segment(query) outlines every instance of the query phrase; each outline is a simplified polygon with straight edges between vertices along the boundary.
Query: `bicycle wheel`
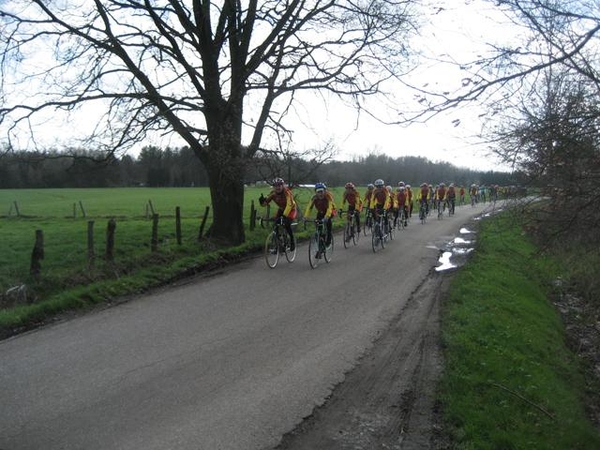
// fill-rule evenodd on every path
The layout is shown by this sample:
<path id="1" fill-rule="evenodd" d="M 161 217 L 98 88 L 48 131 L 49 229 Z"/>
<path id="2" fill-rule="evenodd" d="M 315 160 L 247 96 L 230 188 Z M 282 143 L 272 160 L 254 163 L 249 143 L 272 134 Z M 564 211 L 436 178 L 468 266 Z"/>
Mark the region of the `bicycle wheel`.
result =
<path id="1" fill-rule="evenodd" d="M 343 242 L 344 248 L 348 248 L 349 244 L 349 242 L 352 238 L 352 227 L 351 223 L 347 221 L 344 228 L 343 233 Z"/>
<path id="2" fill-rule="evenodd" d="M 393 226 L 393 222 L 388 217 L 387 228 L 387 233 L 389 237 L 390 241 L 394 239 L 395 233 L 395 227 Z"/>
<path id="3" fill-rule="evenodd" d="M 374 253 L 384 248 L 383 236 L 381 228 L 379 224 L 375 222 L 372 232 L 372 248 Z"/>
<path id="4" fill-rule="evenodd" d="M 360 233 L 358 230 L 358 219 L 359 218 L 355 217 L 352 222 L 351 230 L 352 234 L 352 240 L 355 247 L 358 243 L 360 237 Z"/>
<path id="5" fill-rule="evenodd" d="M 290 250 L 291 242 L 290 238 L 287 234 L 284 238 L 285 254 L 287 261 L 291 263 L 295 260 L 296 254 L 296 242 L 295 235 L 293 239 L 294 245 L 294 251 Z"/>
<path id="6" fill-rule="evenodd" d="M 363 232 L 364 236 L 366 236 L 370 233 L 372 233 L 372 218 L 370 214 L 366 216 L 365 221 L 363 228 Z"/>
<path id="7" fill-rule="evenodd" d="M 325 246 L 324 253 L 323 251 L 325 261 L 328 263 L 332 260 L 334 248 L 334 238 L 332 234 L 331 238 L 331 242 L 329 246 Z"/>
<path id="8" fill-rule="evenodd" d="M 310 266 L 314 269 L 318 266 L 321 255 L 319 249 L 319 237 L 317 233 L 314 233 L 309 242 L 308 250 L 309 262 Z"/>
<path id="9" fill-rule="evenodd" d="M 275 268 L 278 263 L 280 254 L 279 243 L 275 232 L 273 232 L 268 235 L 266 239 L 264 252 L 267 265 L 271 268 Z"/>

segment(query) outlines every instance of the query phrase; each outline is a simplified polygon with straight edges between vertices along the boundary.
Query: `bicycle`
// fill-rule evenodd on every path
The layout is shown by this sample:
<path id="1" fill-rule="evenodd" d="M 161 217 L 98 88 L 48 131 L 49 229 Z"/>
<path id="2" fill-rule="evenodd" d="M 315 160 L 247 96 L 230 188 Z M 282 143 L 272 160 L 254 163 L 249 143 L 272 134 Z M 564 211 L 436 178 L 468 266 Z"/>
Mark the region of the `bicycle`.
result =
<path id="1" fill-rule="evenodd" d="M 359 213 L 356 210 L 351 213 L 346 212 L 347 218 L 343 233 L 343 242 L 344 248 L 348 248 L 351 240 L 355 247 L 359 241 L 360 233 L 358 230 Z M 340 209 L 340 217 L 343 217 L 344 211 Z"/>
<path id="2" fill-rule="evenodd" d="M 428 213 L 429 207 L 427 200 L 423 200 L 420 202 L 419 211 L 419 219 L 421 223 L 421 224 L 425 224 Z"/>
<path id="3" fill-rule="evenodd" d="M 455 211 L 455 198 L 451 198 L 447 200 L 446 201 L 448 209 L 448 215 L 450 216 L 454 215 Z"/>
<path id="4" fill-rule="evenodd" d="M 384 250 L 388 237 L 388 233 L 386 228 L 388 225 L 388 221 L 385 212 L 382 212 L 374 221 L 372 233 L 372 249 L 375 254 L 380 248 Z"/>
<path id="5" fill-rule="evenodd" d="M 333 235 L 331 237 L 331 242 L 329 246 L 326 245 L 327 230 L 326 229 L 325 222 L 321 220 L 313 220 L 313 221 L 305 219 L 305 227 L 307 222 L 313 222 L 315 225 L 315 230 L 309 242 L 308 253 L 310 267 L 315 269 L 323 258 L 327 264 L 332 260 L 334 244 Z"/>
<path id="6" fill-rule="evenodd" d="M 272 232 L 266 238 L 264 250 L 265 259 L 268 267 L 275 268 L 279 261 L 281 253 L 285 254 L 287 261 L 291 263 L 295 260 L 296 254 L 296 243 L 294 237 L 294 250 L 290 250 L 292 242 L 283 222 L 283 217 L 279 217 L 272 219 L 261 219 L 267 221 L 273 221 L 274 223 Z"/>
<path id="7" fill-rule="evenodd" d="M 446 203 L 446 201 L 444 200 L 439 200 L 437 201 L 437 205 L 438 217 L 437 215 L 438 220 L 444 219 L 443 218 L 443 214 L 445 209 Z"/>
<path id="8" fill-rule="evenodd" d="M 404 207 L 399 207 L 399 210 L 397 220 L 397 227 L 399 230 L 404 229 L 407 225 L 407 221 L 406 212 Z"/>

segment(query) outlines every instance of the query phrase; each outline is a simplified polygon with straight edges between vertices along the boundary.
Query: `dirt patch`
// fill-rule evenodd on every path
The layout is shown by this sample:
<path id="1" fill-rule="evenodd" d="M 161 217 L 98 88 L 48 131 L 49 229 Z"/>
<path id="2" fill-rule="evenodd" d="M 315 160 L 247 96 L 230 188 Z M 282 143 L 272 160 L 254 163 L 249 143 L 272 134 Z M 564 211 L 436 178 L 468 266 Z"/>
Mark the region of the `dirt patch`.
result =
<path id="1" fill-rule="evenodd" d="M 600 310 L 597 305 L 585 301 L 572 293 L 563 292 L 555 299 L 554 303 L 561 315 L 567 333 L 567 343 L 571 349 L 583 362 L 586 387 L 586 394 L 585 398 L 587 415 L 597 428 L 600 429 Z"/>
<path id="2" fill-rule="evenodd" d="M 448 289 L 451 273 L 437 273 L 433 270 L 413 294 L 402 311 L 382 336 L 375 343 L 372 349 L 346 377 L 345 381 L 336 387 L 325 404 L 317 408 L 294 430 L 284 436 L 277 450 L 319 449 L 354 450 L 395 449 L 443 449 L 449 447 L 440 424 L 440 413 L 435 400 L 437 383 L 441 375 L 443 366 L 442 362 L 440 332 L 440 304 Z"/>

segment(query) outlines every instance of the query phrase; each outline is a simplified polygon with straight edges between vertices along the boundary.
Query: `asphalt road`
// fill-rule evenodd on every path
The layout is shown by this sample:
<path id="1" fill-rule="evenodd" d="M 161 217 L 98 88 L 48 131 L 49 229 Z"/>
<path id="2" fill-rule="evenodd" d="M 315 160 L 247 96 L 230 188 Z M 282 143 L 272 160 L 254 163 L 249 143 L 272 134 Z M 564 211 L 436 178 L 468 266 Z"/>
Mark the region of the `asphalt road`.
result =
<path id="1" fill-rule="evenodd" d="M 420 225 L 417 217 L 381 252 L 374 254 L 367 238 L 356 247 L 345 250 L 338 239 L 332 263 L 310 269 L 306 245 L 300 245 L 295 263 L 282 262 L 273 271 L 267 267 L 262 256 L 105 310 L 48 327 L 0 342 L 0 450 L 46 449 L 207 449 L 269 449 L 277 445 L 282 437 L 324 401 L 349 370 L 371 349 L 373 341 L 385 330 L 432 267 L 437 265 L 440 249 L 457 235 L 460 228 L 473 216 L 482 213 L 484 206 L 458 208 L 456 216 Z"/>

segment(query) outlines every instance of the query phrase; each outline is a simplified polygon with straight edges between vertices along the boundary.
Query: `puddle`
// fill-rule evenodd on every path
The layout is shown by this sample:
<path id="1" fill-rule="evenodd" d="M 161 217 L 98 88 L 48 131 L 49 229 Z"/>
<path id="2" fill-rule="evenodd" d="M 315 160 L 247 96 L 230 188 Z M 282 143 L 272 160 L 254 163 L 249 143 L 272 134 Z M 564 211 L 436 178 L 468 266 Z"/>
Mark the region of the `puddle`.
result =
<path id="1" fill-rule="evenodd" d="M 454 239 L 453 244 L 469 244 L 473 241 L 466 240 L 459 237 L 458 237 Z"/>
<path id="2" fill-rule="evenodd" d="M 465 239 L 461 237 L 456 237 L 447 243 L 444 248 L 440 249 L 440 256 L 438 260 L 439 265 L 434 269 L 438 272 L 449 271 L 463 266 L 466 262 L 470 253 L 474 252 L 475 240 L 473 239 Z M 470 234 L 474 237 L 475 233 L 465 228 L 461 228 L 460 234 L 465 235 Z"/>
<path id="3" fill-rule="evenodd" d="M 439 261 L 441 265 L 437 267 L 436 266 L 436 271 L 439 271 L 438 272 L 456 268 L 458 266 L 451 262 L 451 260 L 453 253 L 451 252 L 445 251 L 447 252 L 443 252 L 438 261 Z"/>

